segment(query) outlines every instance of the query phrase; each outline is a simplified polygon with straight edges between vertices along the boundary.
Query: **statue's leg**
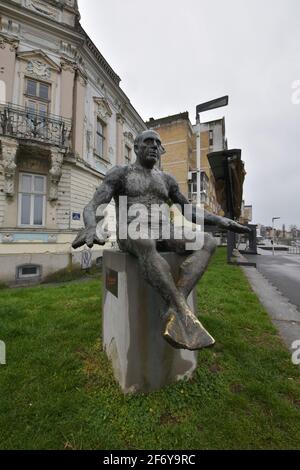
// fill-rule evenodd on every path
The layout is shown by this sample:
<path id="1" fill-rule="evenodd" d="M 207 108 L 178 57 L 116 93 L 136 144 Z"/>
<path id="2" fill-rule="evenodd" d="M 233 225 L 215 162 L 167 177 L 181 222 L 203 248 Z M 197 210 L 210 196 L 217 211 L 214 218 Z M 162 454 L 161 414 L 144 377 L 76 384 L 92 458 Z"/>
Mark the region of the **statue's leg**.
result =
<path id="1" fill-rule="evenodd" d="M 165 339 L 175 347 L 179 348 L 195 350 L 214 344 L 214 340 L 197 319 L 187 304 L 184 294 L 176 287 L 169 265 L 157 251 L 155 241 L 149 240 L 134 240 L 128 239 L 122 242 L 122 248 L 136 256 L 138 259 L 143 276 L 149 283 L 153 287 L 157 290 L 165 301 L 168 307 L 166 317 L 166 326 L 163 335 Z"/>
<path id="2" fill-rule="evenodd" d="M 196 285 L 203 275 L 206 270 L 212 256 L 215 251 L 217 244 L 215 240 L 209 233 L 204 233 L 204 244 L 202 249 L 195 251 L 189 256 L 186 259 L 182 264 L 180 270 L 180 276 L 178 281 L 177 286 L 180 292 L 187 298 Z"/>
<path id="3" fill-rule="evenodd" d="M 182 293 L 186 299 L 204 273 L 215 250 L 217 245 L 213 237 L 209 234 L 205 232 L 203 249 L 192 252 L 186 251 L 186 240 L 177 240 L 172 237 L 169 241 L 165 240 L 164 242 L 169 250 L 177 252 L 179 254 L 184 254 L 191 253 L 181 265 L 179 278 L 177 282 L 177 287 L 180 293 Z M 167 323 L 165 333 L 165 337 L 169 336 L 178 341 L 177 337 L 178 328 L 178 319 L 172 315 L 172 308 L 170 308 L 167 316 L 170 319 Z M 199 327 L 208 335 L 202 344 L 203 339 L 201 336 L 198 340 L 201 347 L 209 346 L 214 344 L 214 340 L 199 321 L 192 313 L 193 317 L 189 314 L 187 317 L 187 325 L 190 323 L 195 325 L 195 319 L 198 323 L 198 331 Z M 208 343 L 205 342 L 208 337 L 209 339 Z"/>
<path id="4" fill-rule="evenodd" d="M 186 301 L 184 296 L 176 287 L 168 262 L 157 252 L 155 240 L 135 240 L 127 239 L 126 241 L 122 239 L 122 249 L 126 250 L 138 258 L 139 264 L 144 278 L 152 287 L 158 291 L 168 307 L 172 306 L 178 310 L 186 308 Z"/>

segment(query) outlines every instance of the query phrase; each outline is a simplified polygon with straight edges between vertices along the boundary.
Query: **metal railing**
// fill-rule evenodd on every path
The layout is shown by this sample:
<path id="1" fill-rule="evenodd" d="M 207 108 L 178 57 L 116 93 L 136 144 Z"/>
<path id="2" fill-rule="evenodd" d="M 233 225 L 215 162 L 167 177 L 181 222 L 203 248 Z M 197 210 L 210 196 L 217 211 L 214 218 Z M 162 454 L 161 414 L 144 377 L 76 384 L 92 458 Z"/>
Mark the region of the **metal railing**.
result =
<path id="1" fill-rule="evenodd" d="M 300 246 L 289 246 L 289 250 L 288 253 L 291 254 L 295 254 L 300 255 Z"/>
<path id="2" fill-rule="evenodd" d="M 39 113 L 28 109 L 28 108 L 7 103 L 5 104 L 0 104 L 0 134 L 6 136 L 22 139 L 41 142 L 65 148 L 69 146 L 69 142 L 71 129 L 71 120 L 65 119 L 60 116 L 58 116 L 46 113 Z"/>

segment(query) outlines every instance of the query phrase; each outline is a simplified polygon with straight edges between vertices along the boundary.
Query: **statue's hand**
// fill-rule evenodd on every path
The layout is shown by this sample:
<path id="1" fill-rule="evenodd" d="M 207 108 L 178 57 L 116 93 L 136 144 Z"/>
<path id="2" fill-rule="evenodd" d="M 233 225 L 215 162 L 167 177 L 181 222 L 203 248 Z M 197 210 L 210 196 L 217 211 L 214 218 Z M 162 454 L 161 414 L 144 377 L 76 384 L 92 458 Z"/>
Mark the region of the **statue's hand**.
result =
<path id="1" fill-rule="evenodd" d="M 224 218 L 224 228 L 230 231 L 237 233 L 251 233 L 251 229 L 250 228 L 235 221 L 227 218 Z"/>
<path id="2" fill-rule="evenodd" d="M 89 248 L 92 248 L 94 244 L 100 245 L 104 245 L 109 237 L 109 234 L 106 235 L 105 238 L 99 238 L 96 233 L 96 227 L 89 227 L 81 230 L 77 236 L 72 244 L 72 248 L 76 249 L 86 244 Z"/>

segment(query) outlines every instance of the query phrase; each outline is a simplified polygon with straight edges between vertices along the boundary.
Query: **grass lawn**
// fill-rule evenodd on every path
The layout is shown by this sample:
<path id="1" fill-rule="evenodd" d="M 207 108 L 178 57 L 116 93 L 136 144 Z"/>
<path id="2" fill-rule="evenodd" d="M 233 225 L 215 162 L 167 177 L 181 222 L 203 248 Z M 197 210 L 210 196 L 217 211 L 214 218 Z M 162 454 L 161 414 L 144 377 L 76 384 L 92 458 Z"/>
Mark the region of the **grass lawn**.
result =
<path id="1" fill-rule="evenodd" d="M 218 342 L 213 349 L 199 351 L 199 365 L 192 381 L 175 384 L 148 395 L 124 396 L 120 393 L 105 355 L 101 349 L 100 333 L 101 327 L 101 297 L 100 280 L 93 280 L 82 283 L 14 290 L 0 290 L 0 339 L 7 343 L 7 366 L 0 366 L 0 449 L 239 449 L 300 448 L 300 369 L 292 365 L 290 355 L 283 345 L 263 308 L 238 267 L 226 265 L 225 251 L 219 248 L 198 289 L 198 302 L 202 321 Z"/>

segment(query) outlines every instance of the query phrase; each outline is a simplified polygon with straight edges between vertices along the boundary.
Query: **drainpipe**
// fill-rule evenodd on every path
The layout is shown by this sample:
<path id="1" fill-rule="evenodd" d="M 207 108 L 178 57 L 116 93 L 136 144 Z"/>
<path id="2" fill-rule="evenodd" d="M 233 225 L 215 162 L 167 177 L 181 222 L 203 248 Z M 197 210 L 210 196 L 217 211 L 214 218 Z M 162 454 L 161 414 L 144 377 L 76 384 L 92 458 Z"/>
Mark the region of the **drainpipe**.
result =
<path id="1" fill-rule="evenodd" d="M 201 130 L 200 117 L 198 116 L 196 121 L 197 131 L 196 137 L 197 137 L 196 141 L 197 147 L 196 146 L 197 166 L 197 205 L 200 206 L 201 202 L 201 187 L 200 189 L 201 183 Z"/>

